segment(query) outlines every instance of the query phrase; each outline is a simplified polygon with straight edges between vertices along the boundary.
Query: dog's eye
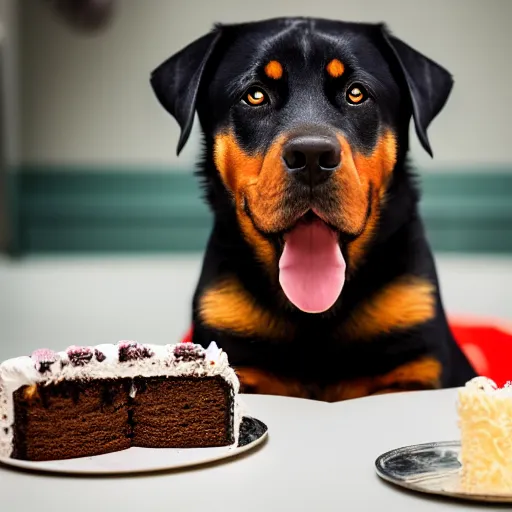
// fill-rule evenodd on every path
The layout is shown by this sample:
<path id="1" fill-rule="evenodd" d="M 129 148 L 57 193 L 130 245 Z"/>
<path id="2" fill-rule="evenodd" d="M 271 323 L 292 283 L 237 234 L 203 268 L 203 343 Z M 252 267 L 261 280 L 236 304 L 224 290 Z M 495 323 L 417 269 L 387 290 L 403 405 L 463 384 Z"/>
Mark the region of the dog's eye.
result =
<path id="1" fill-rule="evenodd" d="M 252 106 L 259 106 L 264 104 L 268 102 L 267 96 L 263 90 L 257 87 L 251 87 L 246 93 L 244 97 L 244 102 Z"/>
<path id="2" fill-rule="evenodd" d="M 347 101 L 352 104 L 360 104 L 364 102 L 368 98 L 368 94 L 362 85 L 356 84 L 349 88 L 347 95 Z"/>

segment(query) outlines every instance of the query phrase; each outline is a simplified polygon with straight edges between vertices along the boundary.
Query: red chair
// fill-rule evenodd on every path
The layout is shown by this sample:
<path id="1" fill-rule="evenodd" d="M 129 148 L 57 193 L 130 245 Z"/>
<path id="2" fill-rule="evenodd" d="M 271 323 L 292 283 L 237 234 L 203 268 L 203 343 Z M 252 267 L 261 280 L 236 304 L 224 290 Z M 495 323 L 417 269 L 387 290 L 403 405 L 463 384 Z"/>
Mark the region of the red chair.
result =
<path id="1" fill-rule="evenodd" d="M 181 341 L 183 343 L 192 342 L 192 340 L 193 330 L 191 326 L 187 332 L 186 332 Z"/>
<path id="2" fill-rule="evenodd" d="M 450 322 L 450 327 L 458 344 L 475 369 L 478 374 L 491 378 L 500 386 L 512 379 L 512 332 L 512 325 L 508 325 L 500 320 L 477 318 L 451 317 Z M 184 336 L 181 342 L 192 342 L 192 331 L 191 327 Z"/>
<path id="3" fill-rule="evenodd" d="M 504 385 L 507 381 L 512 380 L 512 367 L 510 363 L 512 359 L 512 326 L 498 319 L 479 318 L 451 317 L 450 322 L 451 330 L 458 344 L 472 364 L 478 374 L 491 378 L 500 386 Z"/>

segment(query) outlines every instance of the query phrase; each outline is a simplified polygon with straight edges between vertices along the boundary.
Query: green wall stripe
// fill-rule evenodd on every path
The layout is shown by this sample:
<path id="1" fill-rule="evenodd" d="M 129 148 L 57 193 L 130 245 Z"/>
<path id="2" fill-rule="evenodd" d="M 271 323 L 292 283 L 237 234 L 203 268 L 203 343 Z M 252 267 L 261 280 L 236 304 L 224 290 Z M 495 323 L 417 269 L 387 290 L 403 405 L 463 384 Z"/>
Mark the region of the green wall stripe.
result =
<path id="1" fill-rule="evenodd" d="M 201 198 L 198 184 L 194 174 L 183 169 L 158 169 L 142 166 L 138 168 L 56 167 L 32 167 L 21 168 L 13 176 L 13 190 L 17 190 L 17 213 L 13 216 L 17 242 L 20 254 L 49 253 L 156 252 L 199 251 L 204 249 L 211 226 L 211 214 Z M 456 169 L 420 173 L 423 192 L 421 207 L 430 240 L 436 251 L 448 251 L 498 253 L 512 253 L 512 169 L 498 169 L 464 170 Z"/>

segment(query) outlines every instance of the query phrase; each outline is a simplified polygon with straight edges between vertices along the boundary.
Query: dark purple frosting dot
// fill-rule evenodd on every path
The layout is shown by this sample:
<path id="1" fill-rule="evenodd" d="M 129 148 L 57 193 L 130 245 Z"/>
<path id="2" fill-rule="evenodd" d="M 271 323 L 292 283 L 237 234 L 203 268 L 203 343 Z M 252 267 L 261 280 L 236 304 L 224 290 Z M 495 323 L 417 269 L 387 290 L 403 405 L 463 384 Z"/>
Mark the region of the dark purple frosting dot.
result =
<path id="1" fill-rule="evenodd" d="M 97 361 L 99 362 L 103 362 L 106 358 L 105 354 L 99 350 L 97 349 L 95 349 L 95 356 Z"/>
<path id="2" fill-rule="evenodd" d="M 149 358 L 153 356 L 153 352 L 147 347 L 137 342 L 129 341 L 123 341 L 119 343 L 119 361 L 121 362 L 134 361 Z"/>
<path id="3" fill-rule="evenodd" d="M 205 352 L 201 346 L 190 343 L 180 343 L 174 348 L 174 352 L 175 358 L 179 361 L 188 362 L 198 360 L 205 360 Z"/>
<path id="4" fill-rule="evenodd" d="M 93 356 L 93 351 L 88 347 L 77 347 L 73 346 L 68 348 L 67 353 L 70 363 L 74 366 L 83 366 L 90 362 Z"/>

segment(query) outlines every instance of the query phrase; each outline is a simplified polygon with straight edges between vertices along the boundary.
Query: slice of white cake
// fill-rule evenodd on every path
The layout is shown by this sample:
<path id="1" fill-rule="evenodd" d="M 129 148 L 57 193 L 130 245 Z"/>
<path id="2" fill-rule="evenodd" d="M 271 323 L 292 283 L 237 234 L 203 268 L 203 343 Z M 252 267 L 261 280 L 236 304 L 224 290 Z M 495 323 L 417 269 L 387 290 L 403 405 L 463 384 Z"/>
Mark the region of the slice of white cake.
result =
<path id="1" fill-rule="evenodd" d="M 458 399 L 458 409 L 459 425 L 461 436 L 461 448 L 460 461 L 462 465 L 461 483 L 465 491 L 473 493 L 486 494 L 512 494 L 512 387 L 509 383 L 500 389 L 492 380 L 482 377 L 477 377 L 468 382 L 465 386 L 459 390 Z"/>

